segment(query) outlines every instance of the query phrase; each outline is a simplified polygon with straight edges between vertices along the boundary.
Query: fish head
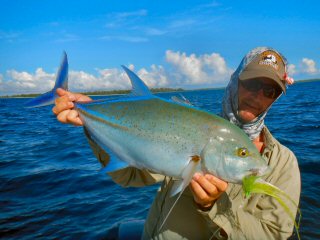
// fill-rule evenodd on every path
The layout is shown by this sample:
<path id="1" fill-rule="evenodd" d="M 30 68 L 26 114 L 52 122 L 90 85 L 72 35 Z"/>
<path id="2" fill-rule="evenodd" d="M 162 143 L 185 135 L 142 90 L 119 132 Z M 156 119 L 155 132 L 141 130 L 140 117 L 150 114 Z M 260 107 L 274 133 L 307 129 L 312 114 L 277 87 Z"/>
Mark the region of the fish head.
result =
<path id="1" fill-rule="evenodd" d="M 202 169 L 204 172 L 212 174 L 225 181 L 235 183 L 241 184 L 244 177 L 252 175 L 253 176 L 262 176 L 268 173 L 270 170 L 266 161 L 262 157 L 254 145 L 244 132 L 240 131 L 233 132 L 228 130 L 229 131 L 223 131 L 218 135 L 212 136 L 202 152 Z"/>

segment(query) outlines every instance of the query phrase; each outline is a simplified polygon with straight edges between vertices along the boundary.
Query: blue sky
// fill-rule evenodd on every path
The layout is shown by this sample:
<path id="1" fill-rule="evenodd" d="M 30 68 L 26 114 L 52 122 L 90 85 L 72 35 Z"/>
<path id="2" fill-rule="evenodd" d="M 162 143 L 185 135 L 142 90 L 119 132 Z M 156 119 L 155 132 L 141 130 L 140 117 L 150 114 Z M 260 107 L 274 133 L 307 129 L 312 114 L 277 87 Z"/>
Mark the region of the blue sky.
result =
<path id="1" fill-rule="evenodd" d="M 120 68 L 121 64 L 129 66 L 151 87 L 177 87 L 192 88 L 225 86 L 231 74 L 248 51 L 257 46 L 271 46 L 286 56 L 290 64 L 290 73 L 295 79 L 320 78 L 319 64 L 320 60 L 320 22 L 318 1 L 160 1 L 133 1 L 129 0 L 117 1 L 62 1 L 58 0 L 18 1 L 0 0 L 1 9 L 0 22 L 0 95 L 46 91 L 53 85 L 54 77 L 64 50 L 68 53 L 70 68 L 70 89 L 76 91 L 103 89 L 121 89 L 130 87 L 127 79 Z"/>

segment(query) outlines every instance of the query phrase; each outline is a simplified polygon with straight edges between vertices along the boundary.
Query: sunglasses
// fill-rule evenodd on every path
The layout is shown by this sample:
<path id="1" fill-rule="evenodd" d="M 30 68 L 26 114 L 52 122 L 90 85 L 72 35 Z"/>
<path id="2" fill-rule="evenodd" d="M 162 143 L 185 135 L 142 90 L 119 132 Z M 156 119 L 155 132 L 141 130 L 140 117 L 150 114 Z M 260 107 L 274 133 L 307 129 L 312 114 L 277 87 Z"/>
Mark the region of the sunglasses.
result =
<path id="1" fill-rule="evenodd" d="M 244 88 L 249 91 L 253 92 L 257 92 L 261 90 L 261 89 L 263 90 L 263 94 L 266 98 L 275 99 L 281 95 L 282 91 L 280 88 L 273 85 L 264 83 L 261 81 L 257 79 L 253 79 L 251 80 L 239 81 Z"/>

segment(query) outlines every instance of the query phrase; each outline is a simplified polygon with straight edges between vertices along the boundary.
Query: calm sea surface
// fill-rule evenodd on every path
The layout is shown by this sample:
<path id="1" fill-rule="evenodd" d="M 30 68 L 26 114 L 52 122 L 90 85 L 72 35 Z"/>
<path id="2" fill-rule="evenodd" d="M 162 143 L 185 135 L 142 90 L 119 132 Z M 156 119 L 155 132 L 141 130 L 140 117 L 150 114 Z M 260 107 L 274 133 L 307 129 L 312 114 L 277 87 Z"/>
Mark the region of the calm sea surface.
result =
<path id="1" fill-rule="evenodd" d="M 158 186 L 139 188 L 122 188 L 113 183 L 110 178 L 99 172 L 100 165 L 93 155 L 83 134 L 82 128 L 60 124 L 51 112 L 51 107 L 32 109 L 25 109 L 21 106 L 27 99 L 0 99 L 0 239 L 99 239 L 113 226 L 120 222 L 145 218 Z M 270 111 L 267 117 L 266 124 L 277 139 L 292 150 L 298 158 L 302 177 L 302 193 L 300 206 L 302 211 L 301 233 L 302 239 L 320 239 L 320 105 L 320 82 L 310 82 L 306 83 L 298 83 L 289 88 L 288 93 L 279 100 Z M 219 114 L 223 90 L 206 90 L 204 91 L 192 91 L 183 93 L 194 105 Z M 178 94 L 167 93 L 160 96 L 167 97 Z"/>

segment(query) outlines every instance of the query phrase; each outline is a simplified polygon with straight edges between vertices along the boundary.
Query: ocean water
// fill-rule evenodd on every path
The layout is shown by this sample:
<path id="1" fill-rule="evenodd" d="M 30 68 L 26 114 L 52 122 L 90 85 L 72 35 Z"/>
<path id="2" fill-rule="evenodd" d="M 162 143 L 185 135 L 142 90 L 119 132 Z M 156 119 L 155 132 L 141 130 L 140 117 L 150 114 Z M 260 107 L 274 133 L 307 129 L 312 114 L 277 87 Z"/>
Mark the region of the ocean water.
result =
<path id="1" fill-rule="evenodd" d="M 140 188 L 122 188 L 113 183 L 109 177 L 100 172 L 100 165 L 93 155 L 84 136 L 82 128 L 60 124 L 52 113 L 50 107 L 31 109 L 24 109 L 22 106 L 26 99 L 0 99 L 0 239 L 101 239 L 111 227 L 121 222 L 145 219 L 149 208 L 159 185 Z M 266 124 L 277 139 L 292 150 L 298 158 L 302 179 L 302 190 L 300 206 L 302 213 L 302 217 L 300 233 L 303 239 L 320 239 L 320 142 L 320 82 L 296 83 L 288 89 L 288 93 L 277 101 L 267 116 Z M 224 90 L 203 90 L 197 91 L 184 92 L 183 95 L 195 105 L 215 113 L 219 113 Z M 166 93 L 160 95 L 167 98 L 178 93 Z"/>

